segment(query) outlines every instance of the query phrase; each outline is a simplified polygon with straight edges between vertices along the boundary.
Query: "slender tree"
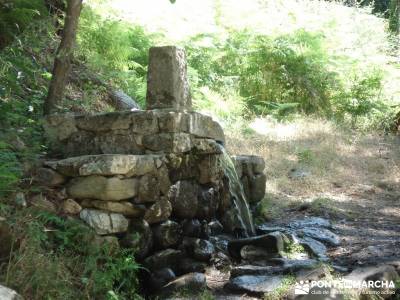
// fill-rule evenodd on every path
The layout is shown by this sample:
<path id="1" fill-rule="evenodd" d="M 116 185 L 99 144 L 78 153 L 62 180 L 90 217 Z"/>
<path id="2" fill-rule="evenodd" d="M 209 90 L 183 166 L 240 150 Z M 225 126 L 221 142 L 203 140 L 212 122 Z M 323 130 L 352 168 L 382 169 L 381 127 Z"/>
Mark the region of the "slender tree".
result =
<path id="1" fill-rule="evenodd" d="M 391 0 L 390 6 L 389 9 L 389 28 L 391 32 L 395 34 L 399 34 L 400 32 L 400 0 Z"/>
<path id="2" fill-rule="evenodd" d="M 73 52 L 76 40 L 76 35 L 80 13 L 82 8 L 82 0 L 68 0 L 64 29 L 61 41 L 56 53 L 52 75 L 52 76 L 47 97 L 44 104 L 44 114 L 47 115 L 53 113 L 63 97 L 67 80 L 71 67 L 71 61 L 73 56 Z"/>

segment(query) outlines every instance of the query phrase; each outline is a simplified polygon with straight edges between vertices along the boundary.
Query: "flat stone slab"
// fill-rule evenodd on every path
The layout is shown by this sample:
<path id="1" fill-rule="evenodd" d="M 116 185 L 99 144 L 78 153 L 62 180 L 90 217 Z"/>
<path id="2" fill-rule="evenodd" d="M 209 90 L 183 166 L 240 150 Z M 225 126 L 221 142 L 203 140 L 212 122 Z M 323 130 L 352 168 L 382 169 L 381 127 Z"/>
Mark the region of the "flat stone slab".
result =
<path id="1" fill-rule="evenodd" d="M 71 180 L 67 188 L 67 193 L 71 198 L 80 199 L 95 199 L 107 201 L 119 201 L 132 198 L 138 194 L 138 179 L 135 178 L 121 179 L 117 177 L 106 177 L 95 175 L 91 176 L 83 177 L 78 177 Z"/>
<path id="2" fill-rule="evenodd" d="M 120 175 L 124 175 L 127 177 L 139 176 L 156 171 L 163 163 L 165 156 L 161 155 L 132 155 L 110 154 L 105 154 L 101 155 L 87 155 L 69 158 L 56 161 L 46 161 L 44 164 L 54 170 L 66 176 L 75 177 L 80 176 L 101 175 L 105 176 Z"/>
<path id="3" fill-rule="evenodd" d="M 168 153 L 186 153 L 196 146 L 198 150 L 203 148 L 194 139 L 210 139 L 222 143 L 226 142 L 221 125 L 209 116 L 194 112 L 186 112 L 162 110 L 153 110 L 151 111 L 137 111 L 102 113 L 90 115 L 76 114 L 60 114 L 47 117 L 44 124 L 46 134 L 54 149 L 66 156 L 76 156 L 100 154 L 142 154 L 163 152 Z M 203 147 L 205 152 L 214 151 L 207 147 Z"/>
<path id="4" fill-rule="evenodd" d="M 230 280 L 225 287 L 230 290 L 238 292 L 246 292 L 252 294 L 263 294 L 267 293 L 272 292 L 281 286 L 284 280 L 284 276 L 278 275 L 245 275 L 243 276 L 236 277 Z"/>

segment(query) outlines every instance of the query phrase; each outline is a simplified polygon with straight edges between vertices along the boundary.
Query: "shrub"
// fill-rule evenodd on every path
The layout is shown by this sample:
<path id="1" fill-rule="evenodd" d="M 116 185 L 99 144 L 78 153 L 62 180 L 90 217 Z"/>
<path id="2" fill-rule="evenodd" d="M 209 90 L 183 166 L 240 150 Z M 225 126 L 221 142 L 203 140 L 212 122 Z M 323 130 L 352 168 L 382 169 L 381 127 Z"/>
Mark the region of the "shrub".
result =
<path id="1" fill-rule="evenodd" d="M 139 299 L 137 292 L 138 283 L 136 274 L 139 267 L 135 262 L 132 251 L 120 250 L 109 245 L 95 242 L 95 233 L 78 220 L 66 220 L 58 216 L 28 208 L 15 214 L 10 217 L 16 239 L 15 246 L 8 265 L 0 274 L 0 280 L 9 286 L 15 288 L 23 295 L 30 299 Z"/>
<path id="2" fill-rule="evenodd" d="M 89 7 L 85 6 L 82 12 L 77 40 L 79 45 L 78 58 L 87 63 L 91 70 L 99 73 L 105 80 L 109 81 L 118 87 L 122 89 L 129 95 L 135 99 L 143 106 L 145 100 L 146 82 L 145 78 L 147 70 L 148 58 L 148 51 L 151 45 L 155 42 L 156 36 L 146 33 L 142 27 L 129 24 L 120 20 L 109 19 L 105 19 L 98 15 Z"/>
<path id="3" fill-rule="evenodd" d="M 0 49 L 10 43 L 13 39 L 15 35 L 20 33 L 32 23 L 37 17 L 44 16 L 48 14 L 43 0 L 16 0 L 12 1 L 8 0 L 0 1 Z"/>

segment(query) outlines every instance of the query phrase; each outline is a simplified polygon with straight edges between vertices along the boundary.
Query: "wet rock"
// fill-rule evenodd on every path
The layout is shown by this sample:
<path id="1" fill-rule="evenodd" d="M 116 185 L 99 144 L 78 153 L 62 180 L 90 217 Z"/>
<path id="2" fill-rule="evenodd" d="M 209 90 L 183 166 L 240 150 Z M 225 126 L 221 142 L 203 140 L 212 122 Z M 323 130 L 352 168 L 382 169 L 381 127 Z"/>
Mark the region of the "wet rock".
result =
<path id="1" fill-rule="evenodd" d="M 272 258 L 264 261 L 262 265 L 242 265 L 234 267 L 231 271 L 231 277 L 235 277 L 245 275 L 260 275 L 283 274 L 293 274 L 302 271 L 308 271 L 316 269 L 320 266 L 320 262 L 314 259 L 296 260 L 284 258 Z"/>
<path id="2" fill-rule="evenodd" d="M 251 177 L 249 177 L 249 191 L 250 197 L 248 198 L 250 203 L 256 203 L 260 201 L 264 198 L 266 186 L 266 175 L 264 174 L 258 174 Z"/>
<path id="3" fill-rule="evenodd" d="M 163 290 L 163 293 L 167 294 L 171 294 L 180 291 L 190 291 L 190 293 L 197 293 L 203 291 L 207 288 L 205 275 L 201 273 L 190 273 L 179 277 L 165 286 Z"/>
<path id="4" fill-rule="evenodd" d="M 202 234 L 202 225 L 198 219 L 187 219 L 183 221 L 182 221 L 181 225 L 183 230 L 183 236 L 189 237 L 200 238 Z"/>
<path id="5" fill-rule="evenodd" d="M 256 261 L 268 259 L 277 255 L 276 253 L 272 253 L 268 251 L 263 248 L 251 245 L 246 245 L 241 248 L 240 252 L 241 258 L 247 261 Z"/>
<path id="6" fill-rule="evenodd" d="M 101 235 L 126 232 L 128 228 L 129 222 L 122 214 L 104 212 L 99 210 L 91 209 L 83 209 L 80 213 L 80 218 L 96 231 L 97 234 Z"/>
<path id="7" fill-rule="evenodd" d="M 126 216 L 138 218 L 141 217 L 145 214 L 145 208 L 138 206 L 126 201 L 114 201 L 92 200 L 85 200 L 80 204 L 86 208 L 94 208 L 110 212 L 119 213 Z"/>
<path id="8" fill-rule="evenodd" d="M 224 230 L 223 225 L 217 220 L 215 220 L 208 223 L 208 226 L 210 230 L 210 235 L 217 235 L 222 234 Z"/>
<path id="9" fill-rule="evenodd" d="M 313 228 L 318 227 L 322 227 L 329 228 L 332 226 L 330 221 L 329 220 L 318 217 L 310 217 L 300 220 L 296 220 L 288 224 L 288 228 L 289 227 L 297 229 L 301 229 L 307 227 L 311 227 Z"/>
<path id="10" fill-rule="evenodd" d="M 324 261 L 328 260 L 327 253 L 327 249 L 325 245 L 318 241 L 309 237 L 304 237 L 300 239 L 299 240 L 300 244 L 302 245 L 309 254 Z"/>
<path id="11" fill-rule="evenodd" d="M 62 184 L 66 181 L 66 178 L 62 175 L 51 169 L 47 168 L 39 168 L 36 172 L 35 179 L 40 185 L 47 186 L 58 186 Z"/>
<path id="12" fill-rule="evenodd" d="M 239 210 L 235 207 L 231 207 L 228 211 L 227 210 L 220 220 L 226 232 L 233 234 L 238 237 L 246 237 L 248 236 L 246 228 L 240 216 Z"/>
<path id="13" fill-rule="evenodd" d="M 343 278 L 346 280 L 350 280 L 356 284 L 360 284 L 364 281 L 365 282 L 372 281 L 376 282 L 377 281 L 387 281 L 388 283 L 392 282 L 393 284 L 400 279 L 399 275 L 394 267 L 389 265 L 382 265 L 380 266 L 375 266 L 358 268 L 352 271 L 352 272 Z M 376 290 L 380 290 L 382 295 L 384 295 L 383 291 L 387 291 L 391 290 L 395 290 L 390 288 L 385 288 L 381 288 Z"/>
<path id="14" fill-rule="evenodd" d="M 150 278 L 150 282 L 149 282 L 151 287 L 156 290 L 161 290 L 163 287 L 176 278 L 176 276 L 173 270 L 169 268 L 162 268 L 164 269 L 157 270 L 152 273 L 151 272 Z"/>
<path id="15" fill-rule="evenodd" d="M 215 252 L 212 256 L 211 261 L 212 265 L 218 270 L 222 270 L 227 269 L 231 267 L 232 263 L 229 257 L 225 253 L 218 251 L 220 252 Z"/>
<path id="16" fill-rule="evenodd" d="M 147 109 L 159 109 L 166 108 L 180 110 L 191 110 L 191 98 L 187 75 L 186 57 L 185 52 L 183 49 L 173 46 L 165 46 L 163 47 L 152 47 L 149 51 L 149 64 L 148 71 L 147 94 L 146 98 L 147 104 Z"/>
<path id="17" fill-rule="evenodd" d="M 81 205 L 74 200 L 72 199 L 65 199 L 67 200 L 63 201 L 62 208 L 62 210 L 65 214 L 76 215 L 80 213 L 82 209 Z"/>
<path id="18" fill-rule="evenodd" d="M 175 272 L 179 266 L 179 262 L 185 257 L 182 251 L 173 249 L 166 249 L 161 251 L 160 251 L 146 258 L 143 263 L 144 267 L 152 271 L 153 271 L 165 268 L 171 268 Z"/>
<path id="19" fill-rule="evenodd" d="M 144 259 L 150 252 L 153 247 L 153 233 L 148 223 L 144 220 L 131 220 L 128 230 L 126 234 L 121 240 L 120 242 L 123 247 L 135 249 L 135 257 L 140 260 Z"/>
<path id="20" fill-rule="evenodd" d="M 287 229 L 283 227 L 266 224 L 263 224 L 256 227 L 256 230 L 258 234 L 266 234 L 279 231 L 280 232 L 286 232 L 287 230 Z"/>
<path id="21" fill-rule="evenodd" d="M 300 236 L 307 236 L 314 239 L 327 244 L 331 246 L 339 246 L 340 244 L 340 240 L 338 236 L 329 230 L 324 228 L 318 228 L 315 227 L 311 228 L 306 228 L 297 230 L 296 233 Z"/>
<path id="22" fill-rule="evenodd" d="M 2 285 L 0 285 L 0 299 L 3 300 L 23 300 L 23 297 L 21 296 L 15 291 Z"/>
<path id="23" fill-rule="evenodd" d="M 299 259 L 301 260 L 293 259 L 275 259 L 276 262 L 280 260 L 282 263 L 284 268 L 284 272 L 287 273 L 294 273 L 303 270 L 311 270 L 317 268 L 320 264 L 321 263 L 317 260 L 313 259 Z"/>
<path id="24" fill-rule="evenodd" d="M 279 233 L 270 233 L 270 234 L 253 237 L 243 239 L 233 240 L 228 242 L 228 249 L 233 258 L 238 259 L 241 257 L 240 253 L 241 249 L 245 246 L 250 245 L 261 248 L 268 252 L 272 254 L 276 254 L 283 251 L 284 247 L 282 235 Z"/>
<path id="25" fill-rule="evenodd" d="M 148 208 L 146 211 L 144 218 L 149 224 L 153 224 L 158 223 L 165 221 L 171 216 L 172 210 L 172 206 L 171 204 L 166 198 L 162 197 L 162 198 Z"/>
<path id="26" fill-rule="evenodd" d="M 204 273 L 207 266 L 207 264 L 202 262 L 197 261 L 191 258 L 184 258 L 179 261 L 179 265 L 177 269 L 177 274 L 181 275 L 194 272 L 197 273 Z"/>
<path id="27" fill-rule="evenodd" d="M 216 236 L 211 236 L 210 238 L 210 242 L 212 242 L 216 249 L 226 254 L 228 254 L 228 242 L 233 239 L 230 236 L 226 235 L 220 235 Z"/>
<path id="28" fill-rule="evenodd" d="M 57 212 L 57 208 L 55 204 L 47 199 L 46 197 L 41 194 L 37 194 L 39 195 L 35 195 L 31 200 L 31 205 L 36 208 L 40 210 L 52 213 L 56 213 Z"/>
<path id="29" fill-rule="evenodd" d="M 198 206 L 198 200 L 197 196 L 198 192 L 198 186 L 195 182 L 183 180 L 184 181 L 179 181 L 172 186 L 171 187 L 169 193 L 169 199 L 172 205 L 173 211 L 173 215 L 179 218 L 186 219 L 184 218 L 190 219 L 194 218 L 196 214 Z"/>
<path id="30" fill-rule="evenodd" d="M 203 159 L 202 159 L 196 163 L 196 167 L 199 171 L 198 179 L 200 184 L 217 184 L 222 180 L 224 173 L 220 163 L 221 157 L 223 155 L 205 155 Z"/>
<path id="31" fill-rule="evenodd" d="M 204 239 L 209 240 L 211 232 L 210 233 L 210 228 L 209 228 L 207 220 L 202 220 L 201 225 L 201 235 L 200 237 Z"/>
<path id="32" fill-rule="evenodd" d="M 5 221 L 5 220 L 0 219 L 0 262 L 8 258 L 12 248 L 13 241 L 10 227 L 9 226 Z"/>
<path id="33" fill-rule="evenodd" d="M 101 175 L 105 176 L 124 175 L 128 177 L 139 176 L 156 171 L 156 163 L 163 160 L 163 155 L 132 155 L 110 154 L 104 154 L 102 155 L 87 155 L 69 158 L 56 161 L 49 161 L 45 162 L 45 165 L 66 176 L 75 177 L 80 176 Z"/>
<path id="34" fill-rule="evenodd" d="M 264 266 L 247 265 L 243 265 L 239 266 L 233 267 L 230 273 L 232 278 L 247 275 L 269 275 L 277 273 L 282 273 L 284 269 L 283 266 Z"/>
<path id="35" fill-rule="evenodd" d="M 95 176 L 81 177 L 72 179 L 67 189 L 68 194 L 73 198 L 82 199 L 96 199 L 108 201 L 118 201 L 131 198 L 137 195 L 138 189 L 138 183 L 137 179 L 121 179 L 117 177 L 106 177 L 94 175 Z"/>
<path id="36" fill-rule="evenodd" d="M 211 258 L 212 254 L 216 251 L 212 243 L 206 240 L 201 239 L 197 239 L 194 243 L 193 252 L 193 257 L 198 260 L 201 261 L 208 262 Z"/>
<path id="37" fill-rule="evenodd" d="M 212 187 L 202 187 L 199 189 L 198 200 L 198 207 L 196 215 L 199 219 L 205 219 L 209 220 L 213 218 L 215 218 L 218 207 L 218 194 L 214 188 Z"/>
<path id="38" fill-rule="evenodd" d="M 156 247 L 160 249 L 164 249 L 173 246 L 177 245 L 181 240 L 182 238 L 182 230 L 181 226 L 177 223 L 173 221 L 169 220 L 166 221 L 154 227 L 153 228 L 153 232 L 155 244 Z"/>
<path id="39" fill-rule="evenodd" d="M 284 279 L 284 276 L 278 275 L 246 275 L 232 278 L 229 282 L 225 287 L 230 290 L 237 292 L 246 292 L 252 294 L 257 294 L 262 295 L 266 293 L 271 292 L 280 287 Z"/>

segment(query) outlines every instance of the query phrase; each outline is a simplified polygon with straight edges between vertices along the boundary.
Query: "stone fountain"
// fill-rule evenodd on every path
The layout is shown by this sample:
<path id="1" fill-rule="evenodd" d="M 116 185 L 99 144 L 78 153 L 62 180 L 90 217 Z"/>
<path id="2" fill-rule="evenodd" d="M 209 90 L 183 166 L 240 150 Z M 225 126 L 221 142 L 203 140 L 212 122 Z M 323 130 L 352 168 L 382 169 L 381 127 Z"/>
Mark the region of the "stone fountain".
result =
<path id="1" fill-rule="evenodd" d="M 134 249 L 136 258 L 144 267 L 141 277 L 145 293 L 167 295 L 181 288 L 203 290 L 208 287 L 218 291 L 218 282 L 223 293 L 245 293 L 262 297 L 281 288 L 289 275 L 301 282 L 323 278 L 329 272 L 321 263 L 329 260 L 326 246 L 335 247 L 340 245 L 339 237 L 332 232 L 333 226 L 328 220 L 312 217 L 301 220 L 282 220 L 276 224 L 267 223 L 254 227 L 251 211 L 264 196 L 266 180 L 264 160 L 260 157 L 246 155 L 230 157 L 224 149 L 225 139 L 223 129 L 212 117 L 193 111 L 187 75 L 185 54 L 183 50 L 173 46 L 151 48 L 148 73 L 147 110 L 142 110 L 92 114 L 63 114 L 48 116 L 44 125 L 55 159 L 46 161 L 38 173 L 43 184 L 66 190 L 67 197 L 63 204 L 63 213 L 78 216 L 105 241 L 118 243 L 122 247 Z M 287 254 L 292 246 L 297 244 L 304 248 L 305 252 Z M 222 299 L 231 299 L 225 294 Z"/>
<path id="2" fill-rule="evenodd" d="M 219 234 L 231 234 L 247 237 L 255 233 L 246 197 L 253 205 L 264 197 L 266 177 L 263 172 L 265 165 L 262 157 L 250 156 L 239 156 L 230 158 L 223 147 L 225 140 L 223 129 L 212 117 L 193 111 L 189 86 L 187 78 L 185 51 L 173 46 L 151 48 L 148 72 L 147 109 L 143 110 L 90 114 L 58 114 L 47 117 L 44 127 L 53 153 L 57 153 L 57 160 L 46 161 L 41 172 L 60 185 L 65 187 L 69 198 L 65 204 L 67 213 L 76 214 L 101 236 L 117 236 L 122 247 L 135 247 L 137 257 L 152 273 L 169 266 L 178 274 L 183 274 L 209 262 L 215 247 L 210 241 L 211 236 Z M 185 269 L 172 262 L 183 258 L 187 260 Z"/>

